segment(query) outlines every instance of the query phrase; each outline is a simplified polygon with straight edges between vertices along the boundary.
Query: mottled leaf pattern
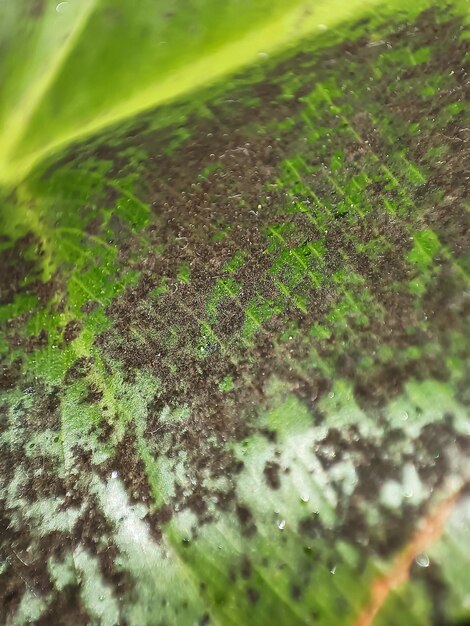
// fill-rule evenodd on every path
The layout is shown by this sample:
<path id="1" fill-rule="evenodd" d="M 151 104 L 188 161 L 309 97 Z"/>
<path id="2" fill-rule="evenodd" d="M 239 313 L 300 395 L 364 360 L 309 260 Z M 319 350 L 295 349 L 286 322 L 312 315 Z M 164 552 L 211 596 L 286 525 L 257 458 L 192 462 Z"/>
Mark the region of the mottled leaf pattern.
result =
<path id="1" fill-rule="evenodd" d="M 175 624 L 408 626 L 467 623 L 470 618 L 469 308 L 468 103 L 468 6 L 457 2 L 450 5 L 397 5 L 301 43 L 290 51 L 264 58 L 249 70 L 69 148 L 2 196 L 0 257 L 1 379 L 0 424 L 1 624 Z"/>

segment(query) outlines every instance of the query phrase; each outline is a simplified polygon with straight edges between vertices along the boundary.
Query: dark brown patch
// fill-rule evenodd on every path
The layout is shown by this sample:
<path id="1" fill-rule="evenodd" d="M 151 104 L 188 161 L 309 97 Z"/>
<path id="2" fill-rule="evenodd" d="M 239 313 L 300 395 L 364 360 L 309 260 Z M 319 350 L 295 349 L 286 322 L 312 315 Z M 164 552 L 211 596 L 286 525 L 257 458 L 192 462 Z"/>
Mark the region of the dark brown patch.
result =
<path id="1" fill-rule="evenodd" d="M 269 486 L 271 488 L 276 490 L 280 488 L 281 483 L 279 474 L 280 470 L 279 464 L 275 462 L 266 462 L 263 472 L 266 482 Z"/>
<path id="2" fill-rule="evenodd" d="M 40 596 L 53 592 L 53 588 L 47 569 L 47 560 L 52 556 L 59 558 L 69 542 L 67 536 L 60 533 L 49 533 L 40 544 L 25 530 L 12 530 L 8 517 L 1 516 L 0 521 L 1 537 L 0 552 L 3 562 L 7 565 L 0 577 L 0 605 L 7 615 L 14 614 L 26 590 Z"/>
<path id="3" fill-rule="evenodd" d="M 299 601 L 300 600 L 302 595 L 302 591 L 300 587 L 299 586 L 295 584 L 291 586 L 290 592 L 291 596 L 295 601 Z"/>
<path id="4" fill-rule="evenodd" d="M 85 378 L 90 371 L 93 365 L 93 362 L 91 358 L 82 356 L 77 359 L 69 368 L 66 373 L 64 377 L 64 383 L 69 384 L 81 378 Z"/>
<path id="5" fill-rule="evenodd" d="M 45 8 L 46 4 L 46 0 L 31 0 L 29 7 L 30 15 L 34 18 L 39 18 L 43 15 Z"/>
<path id="6" fill-rule="evenodd" d="M 77 320 L 70 320 L 67 324 L 64 330 L 63 335 L 63 340 L 67 343 L 73 340 L 78 337 L 81 331 L 81 327 L 82 327 L 81 323 Z"/>
<path id="7" fill-rule="evenodd" d="M 247 587 L 246 592 L 246 594 L 251 605 L 252 604 L 256 604 L 258 601 L 260 596 L 258 591 L 255 589 L 251 587 Z"/>
<path id="8" fill-rule="evenodd" d="M 299 534 L 306 536 L 310 538 L 315 538 L 321 535 L 323 530 L 321 522 L 317 514 L 313 514 L 301 520 L 298 525 L 298 530 Z"/>
<path id="9" fill-rule="evenodd" d="M 87 301 L 82 305 L 81 310 L 82 312 L 88 315 L 92 313 L 99 305 L 100 304 L 96 301 L 91 300 Z"/>
<path id="10" fill-rule="evenodd" d="M 245 506 L 241 504 L 237 504 L 235 511 L 242 528 L 242 529 L 248 537 L 256 532 L 256 528 L 251 511 Z"/>
<path id="11" fill-rule="evenodd" d="M 83 604 L 80 595 L 81 589 L 79 585 L 68 585 L 58 594 L 47 608 L 45 612 L 35 623 L 39 626 L 51 626 L 51 624 L 59 626 L 86 626 L 90 624 L 91 618 Z"/>
<path id="12" fill-rule="evenodd" d="M 21 373 L 21 359 L 16 358 L 11 365 L 4 363 L 0 363 L 0 390 L 4 390 L 13 389 L 16 385 Z"/>
<path id="13" fill-rule="evenodd" d="M 97 468 L 105 479 L 109 479 L 112 473 L 116 471 L 119 477 L 124 483 L 130 498 L 134 502 L 139 502 L 150 503 L 152 500 L 151 490 L 146 476 L 145 467 L 142 460 L 138 457 L 136 452 L 134 432 L 132 427 L 128 427 L 126 434 L 116 448 L 115 457 L 103 463 Z"/>
<path id="14" fill-rule="evenodd" d="M 131 592 L 133 588 L 133 581 L 129 573 L 117 566 L 119 559 L 119 551 L 113 540 L 115 528 L 105 517 L 101 510 L 98 502 L 90 497 L 90 503 L 78 520 L 73 529 L 73 539 L 75 543 L 83 545 L 98 559 L 102 576 L 118 594 Z"/>
<path id="15" fill-rule="evenodd" d="M 103 392 L 94 384 L 91 383 L 87 385 L 87 392 L 85 397 L 83 398 L 82 403 L 88 403 L 93 404 L 98 403 L 102 400 L 103 396 Z"/>
<path id="16" fill-rule="evenodd" d="M 242 557 L 240 567 L 240 571 L 242 578 L 247 579 L 251 577 L 252 573 L 252 566 L 251 561 L 246 555 Z"/>
<path id="17" fill-rule="evenodd" d="M 39 244 L 32 234 L 27 234 L 14 242 L 8 247 L 0 251 L 0 305 L 8 304 L 13 302 L 16 295 L 23 293 L 27 293 L 31 291 L 31 282 L 37 277 L 39 270 L 35 262 L 28 257 L 28 252 Z"/>

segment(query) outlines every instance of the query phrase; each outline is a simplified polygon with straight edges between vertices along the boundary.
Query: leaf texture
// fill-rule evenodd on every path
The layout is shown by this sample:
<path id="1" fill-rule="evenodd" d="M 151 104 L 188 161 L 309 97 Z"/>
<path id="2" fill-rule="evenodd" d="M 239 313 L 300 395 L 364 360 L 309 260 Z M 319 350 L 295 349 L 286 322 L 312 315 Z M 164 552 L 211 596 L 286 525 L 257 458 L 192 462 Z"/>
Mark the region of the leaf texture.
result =
<path id="1" fill-rule="evenodd" d="M 453 5 L 391 9 L 387 18 L 377 12 L 264 60 L 238 75 L 78 143 L 30 174 L 16 190 L 2 195 L 1 283 L 0 518 L 1 529 L 0 600 L 2 624 L 206 624 L 400 626 L 465 623 L 470 617 L 468 576 L 470 539 L 469 460 L 469 227 L 468 196 L 467 11 L 464 3 Z"/>

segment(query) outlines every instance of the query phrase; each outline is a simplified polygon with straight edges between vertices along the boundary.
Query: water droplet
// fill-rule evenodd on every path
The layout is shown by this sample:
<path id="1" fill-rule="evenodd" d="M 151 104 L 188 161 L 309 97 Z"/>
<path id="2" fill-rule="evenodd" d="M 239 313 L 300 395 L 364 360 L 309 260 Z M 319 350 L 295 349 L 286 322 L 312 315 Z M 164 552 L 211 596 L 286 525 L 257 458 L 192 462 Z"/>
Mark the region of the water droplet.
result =
<path id="1" fill-rule="evenodd" d="M 285 520 L 281 520 L 278 524 L 278 528 L 281 530 L 284 530 L 286 525 L 286 521 Z"/>
<path id="2" fill-rule="evenodd" d="M 301 496 L 301 501 L 305 503 L 309 502 L 310 496 L 307 494 Z"/>
<path id="3" fill-rule="evenodd" d="M 112 479 L 116 479 L 118 476 L 118 472 L 115 470 L 114 469 L 111 473 L 111 477 Z"/>
<path id="4" fill-rule="evenodd" d="M 99 600 L 102 601 L 104 600 L 104 596 L 99 596 Z"/>
<path id="5" fill-rule="evenodd" d="M 405 411 L 402 413 L 402 417 L 403 421 L 407 421 L 409 417 L 409 415 L 407 411 Z"/>
<path id="6" fill-rule="evenodd" d="M 334 565 L 332 569 L 331 568 L 330 573 L 334 575 L 336 572 L 336 567 L 338 566 Z"/>
<path id="7" fill-rule="evenodd" d="M 326 31 L 328 29 L 327 25 L 326 25 L 322 23 L 321 23 L 319 24 L 318 25 L 318 29 L 322 31 Z"/>
<path id="8" fill-rule="evenodd" d="M 65 1 L 57 4 L 56 8 L 56 12 L 59 13 L 63 13 L 67 11 L 69 7 L 69 2 Z"/>
<path id="9" fill-rule="evenodd" d="M 261 51 L 259 52 L 258 53 L 258 57 L 261 59 L 267 59 L 269 57 L 268 53 L 264 52 L 265 51 Z"/>
<path id="10" fill-rule="evenodd" d="M 405 498 L 412 498 L 413 496 L 413 492 L 411 491 L 405 491 L 404 494 L 403 494 Z"/>
<path id="11" fill-rule="evenodd" d="M 328 395 L 329 398 L 332 399 L 335 397 L 335 392 L 333 391 L 331 391 Z"/>
<path id="12" fill-rule="evenodd" d="M 416 557 L 416 563 L 418 566 L 426 568 L 430 565 L 430 560 L 426 553 L 422 553 Z"/>

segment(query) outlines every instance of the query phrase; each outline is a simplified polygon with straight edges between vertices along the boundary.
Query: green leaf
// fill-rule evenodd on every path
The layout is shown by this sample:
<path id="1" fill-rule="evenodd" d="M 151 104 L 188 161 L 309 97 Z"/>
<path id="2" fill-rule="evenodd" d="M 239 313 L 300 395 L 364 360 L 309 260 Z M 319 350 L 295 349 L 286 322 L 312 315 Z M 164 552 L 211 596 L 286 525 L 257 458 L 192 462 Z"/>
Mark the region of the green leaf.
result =
<path id="1" fill-rule="evenodd" d="M 260 51 L 246 33 L 262 33 L 294 5 L 255 15 L 263 3 L 227 3 L 217 16 L 211 2 L 191 3 L 164 24 L 173 52 L 158 72 L 140 60 L 155 59 L 144 36 L 141 51 L 125 42 L 137 36 L 132 24 L 153 24 L 145 4 L 119 3 L 130 33 L 119 33 L 120 11 L 106 13 L 104 3 L 81 3 L 79 13 L 68 17 L 69 38 L 65 44 L 54 27 L 55 7 L 45 3 L 36 23 L 19 19 L 16 6 L 3 4 L 2 38 L 8 87 L 2 89 L 4 120 L 29 113 L 20 133 L 7 124 L 2 180 L 13 183 L 0 194 L 0 613 L 3 624 L 82 624 L 152 626 L 156 624 L 408 626 L 466 623 L 470 618 L 468 582 L 470 535 L 468 440 L 470 431 L 469 222 L 466 153 L 468 106 L 466 95 L 467 4 L 394 3 L 378 12 L 362 7 L 354 18 L 259 60 L 241 72 L 138 115 L 133 114 L 250 60 Z M 128 118 L 30 168 L 52 149 L 108 123 L 108 109 Z M 204 15 L 213 34 L 179 49 L 181 31 Z M 210 38 L 221 57 L 214 75 L 188 71 L 196 67 Z M 164 80 L 185 70 L 188 80 L 169 92 Z M 109 75 L 92 72 L 97 53 L 110 63 Z M 80 84 L 89 101 L 70 98 Z M 220 37 L 229 30 L 234 48 L 224 47 Z M 273 51 L 285 40 L 269 31 Z M 107 90 L 115 110 L 100 99 Z M 107 14 L 112 32 L 101 34 Z M 56 68 L 49 61 L 63 50 Z"/>
<path id="2" fill-rule="evenodd" d="M 212 80 L 311 32 L 334 26 L 346 17 L 375 4 L 380 0 L 355 0 L 351 2 L 299 0 L 226 0 L 222 3 L 215 0 L 192 0 L 179 4 L 171 0 L 139 0 L 137 8 L 135 0 L 69 0 L 57 3 L 45 0 L 19 0 L 13 3 L 3 0 L 1 6 L 0 43 L 2 55 L 0 74 L 0 183 L 15 183 L 43 158 L 61 146 Z"/>

